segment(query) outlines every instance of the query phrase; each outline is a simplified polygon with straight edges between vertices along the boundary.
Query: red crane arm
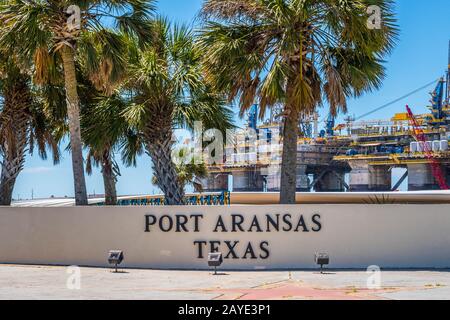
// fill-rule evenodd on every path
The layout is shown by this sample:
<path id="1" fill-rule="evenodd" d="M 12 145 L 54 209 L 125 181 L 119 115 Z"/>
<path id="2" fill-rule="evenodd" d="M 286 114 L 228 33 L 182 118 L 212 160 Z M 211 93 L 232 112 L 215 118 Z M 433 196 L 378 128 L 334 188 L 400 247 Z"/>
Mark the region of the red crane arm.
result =
<path id="1" fill-rule="evenodd" d="M 432 169 L 433 175 L 438 183 L 441 190 L 449 190 L 449 188 L 446 181 L 445 176 L 442 170 L 440 163 L 436 160 L 432 151 L 429 147 L 425 134 L 423 130 L 419 124 L 414 114 L 408 105 L 406 106 L 410 122 L 413 127 L 413 134 L 415 138 L 419 143 L 423 143 L 424 151 L 425 155 L 429 162 Z"/>

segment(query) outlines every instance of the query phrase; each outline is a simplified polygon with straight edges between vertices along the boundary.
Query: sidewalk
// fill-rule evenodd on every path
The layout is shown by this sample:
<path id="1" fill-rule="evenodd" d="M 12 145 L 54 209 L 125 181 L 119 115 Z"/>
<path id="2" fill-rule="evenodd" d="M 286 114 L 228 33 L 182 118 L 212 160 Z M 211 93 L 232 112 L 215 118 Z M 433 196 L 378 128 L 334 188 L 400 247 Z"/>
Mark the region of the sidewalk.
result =
<path id="1" fill-rule="evenodd" d="M 322 274 L 315 272 L 224 272 L 217 276 L 204 271 L 127 270 L 116 274 L 107 269 L 81 268 L 81 290 L 67 289 L 78 283 L 73 274 L 69 274 L 66 267 L 22 266 L 0 265 L 0 300 L 31 299 L 87 299 L 91 300 L 104 299 L 132 299 L 155 300 L 165 299 L 188 300 L 234 299 L 245 300 L 272 300 L 307 299 L 346 300 L 413 299 L 450 299 L 450 271 L 386 271 L 381 274 L 382 287 L 376 290 L 367 289 L 367 280 L 369 275 L 361 271 L 341 271 Z"/>

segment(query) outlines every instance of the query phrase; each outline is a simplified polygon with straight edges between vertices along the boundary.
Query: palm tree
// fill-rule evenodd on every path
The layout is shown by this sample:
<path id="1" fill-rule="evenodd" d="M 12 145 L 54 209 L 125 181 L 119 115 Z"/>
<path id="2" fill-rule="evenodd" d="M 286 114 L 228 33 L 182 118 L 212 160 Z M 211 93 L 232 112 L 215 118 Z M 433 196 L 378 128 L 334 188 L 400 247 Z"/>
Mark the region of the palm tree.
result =
<path id="1" fill-rule="evenodd" d="M 333 115 L 340 111 L 346 112 L 347 98 L 359 96 L 365 92 L 379 88 L 385 75 L 382 59 L 392 50 L 397 32 L 392 0 L 349 0 L 345 1 L 325 0 L 206 0 L 201 12 L 207 21 L 201 35 L 201 45 L 203 49 L 208 78 L 215 83 L 217 89 L 229 93 L 229 101 L 239 98 L 242 115 L 258 98 L 262 117 L 270 107 L 278 103 L 284 105 L 283 117 L 284 121 L 281 184 L 281 204 L 295 204 L 296 183 L 297 149 L 300 116 L 310 114 L 326 100 Z M 367 26 L 369 17 L 366 12 L 369 5 L 379 5 L 383 14 L 382 29 L 370 30 Z"/>
<path id="2" fill-rule="evenodd" d="M 80 124 L 80 106 L 75 65 L 77 60 L 84 58 L 90 71 L 92 81 L 99 87 L 110 89 L 109 84 L 118 81 L 122 73 L 120 66 L 124 63 L 120 52 L 123 47 L 119 37 L 106 26 L 112 25 L 117 29 L 143 39 L 151 37 L 151 30 L 149 21 L 150 15 L 154 9 L 152 0 L 126 0 L 110 1 L 94 0 L 86 1 L 58 0 L 54 1 L 34 0 L 25 1 L 19 0 L 0 0 L 0 22 L 4 29 L 0 37 L 0 43 L 18 52 L 27 59 L 34 59 L 35 81 L 39 83 L 47 83 L 57 72 L 62 71 L 64 75 L 68 120 L 72 158 L 76 205 L 84 205 L 88 203 L 84 170 Z"/>
<path id="3" fill-rule="evenodd" d="M 82 136 L 84 143 L 89 149 L 87 159 L 86 170 L 88 174 L 91 174 L 93 165 L 100 166 L 103 178 L 105 191 L 105 201 L 106 205 L 117 205 L 117 196 L 116 185 L 118 176 L 120 176 L 120 170 L 115 158 L 115 154 L 126 140 L 129 132 L 128 125 L 122 113 L 126 106 L 122 98 L 117 94 L 110 96 L 103 96 L 99 94 L 86 104 L 83 103 L 81 120 Z"/>
<path id="4" fill-rule="evenodd" d="M 3 158 L 1 162 L 0 195 L 0 206 L 10 206 L 16 180 L 24 167 L 27 150 L 32 154 L 36 145 L 42 159 L 47 159 L 47 147 L 51 148 L 53 155 L 53 160 L 55 164 L 59 162 L 58 138 L 54 134 L 54 127 L 52 123 L 44 113 L 44 104 L 46 99 L 38 96 L 38 92 L 33 88 L 30 75 L 18 66 L 17 61 L 13 55 L 0 50 L 0 154 Z"/>
<path id="5" fill-rule="evenodd" d="M 124 114 L 136 134 L 134 141 L 129 144 L 133 150 L 125 150 L 125 159 L 129 163 L 133 163 L 133 153 L 144 149 L 152 159 L 154 172 L 159 188 L 165 193 L 166 201 L 169 205 L 178 205 L 183 203 L 184 187 L 179 181 L 177 171 L 172 159 L 173 135 L 173 128 L 194 128 L 194 121 L 202 121 L 205 129 L 214 128 L 224 131 L 232 126 L 232 112 L 225 106 L 225 102 L 221 95 L 216 94 L 205 81 L 202 73 L 201 62 L 202 53 L 195 45 L 192 31 L 185 27 L 172 26 L 161 17 L 155 23 L 154 37 L 152 43 L 144 48 L 138 48 L 136 41 L 130 41 L 130 62 L 128 80 L 125 85 L 130 104 Z"/>

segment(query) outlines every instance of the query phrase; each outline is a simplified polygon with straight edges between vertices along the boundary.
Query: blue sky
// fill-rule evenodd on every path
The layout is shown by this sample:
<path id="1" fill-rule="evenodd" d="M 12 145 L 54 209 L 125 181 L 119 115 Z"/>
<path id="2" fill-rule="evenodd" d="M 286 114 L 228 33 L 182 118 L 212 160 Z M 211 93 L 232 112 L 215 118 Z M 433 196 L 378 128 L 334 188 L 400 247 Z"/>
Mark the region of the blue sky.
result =
<path id="1" fill-rule="evenodd" d="M 450 9 L 450 0 L 397 0 L 397 9 L 401 34 L 397 47 L 386 63 L 388 75 L 381 90 L 366 95 L 356 100 L 351 100 L 349 104 L 349 113 L 358 116 L 395 99 L 443 75 L 446 69 L 448 44 L 450 37 L 450 29 L 448 25 Z M 64 196 L 73 196 L 73 185 L 70 154 L 65 153 L 62 162 L 57 166 L 53 166 L 51 161 L 41 161 L 38 156 L 28 157 L 23 173 L 19 176 L 14 193 L 14 198 L 31 198 L 32 189 L 35 197 Z M 119 177 L 118 188 L 118 193 L 122 195 L 135 194 L 146 194 L 158 192 L 157 188 L 151 185 L 151 163 L 149 157 L 142 157 L 138 162 L 138 168 L 122 168 L 122 177 Z M 160 0 L 158 4 L 161 13 L 173 20 L 190 24 L 201 6 L 202 0 Z M 430 88 L 414 95 L 388 108 L 370 116 L 370 119 L 388 119 L 398 112 L 404 112 L 407 102 L 416 113 L 426 113 L 429 99 L 428 93 L 434 88 Z M 103 185 L 101 173 L 97 169 L 92 176 L 87 178 L 88 193 L 103 194 Z M 326 114 L 326 109 L 321 112 Z"/>

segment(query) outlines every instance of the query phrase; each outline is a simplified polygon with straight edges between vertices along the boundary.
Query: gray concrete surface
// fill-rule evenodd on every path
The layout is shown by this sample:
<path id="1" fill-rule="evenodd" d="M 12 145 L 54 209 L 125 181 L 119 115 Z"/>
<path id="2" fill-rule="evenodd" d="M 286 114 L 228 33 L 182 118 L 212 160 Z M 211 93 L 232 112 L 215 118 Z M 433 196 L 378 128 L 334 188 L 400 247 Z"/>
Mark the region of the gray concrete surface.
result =
<path id="1" fill-rule="evenodd" d="M 84 299 L 93 300 L 124 299 L 163 300 L 167 299 L 186 300 L 237 299 L 323 299 L 328 300 L 365 299 L 427 299 L 450 300 L 450 271 L 385 271 L 381 273 L 381 289 L 367 289 L 368 273 L 361 271 L 332 271 L 322 274 L 313 271 L 277 272 L 227 272 L 217 276 L 204 271 L 125 270 L 121 273 L 112 273 L 110 269 L 81 268 L 80 289 L 69 289 L 67 283 L 74 285 L 72 274 L 68 274 L 66 267 L 0 265 L 0 300 L 32 299 L 49 300 L 67 299 L 72 300 Z"/>

